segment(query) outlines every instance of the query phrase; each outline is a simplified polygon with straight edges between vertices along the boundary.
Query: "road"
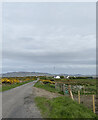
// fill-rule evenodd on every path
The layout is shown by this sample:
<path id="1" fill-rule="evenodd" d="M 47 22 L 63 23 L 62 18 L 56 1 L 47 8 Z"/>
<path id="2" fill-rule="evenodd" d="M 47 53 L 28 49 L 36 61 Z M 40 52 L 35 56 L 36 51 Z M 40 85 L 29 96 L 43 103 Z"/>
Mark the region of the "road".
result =
<path id="1" fill-rule="evenodd" d="M 33 90 L 32 92 L 32 86 L 38 81 L 33 81 L 33 82 L 25 84 L 16 88 L 3 92 L 2 93 L 2 118 L 41 118 L 40 112 L 39 111 L 36 106 L 34 102 L 34 96 L 32 94 Z"/>

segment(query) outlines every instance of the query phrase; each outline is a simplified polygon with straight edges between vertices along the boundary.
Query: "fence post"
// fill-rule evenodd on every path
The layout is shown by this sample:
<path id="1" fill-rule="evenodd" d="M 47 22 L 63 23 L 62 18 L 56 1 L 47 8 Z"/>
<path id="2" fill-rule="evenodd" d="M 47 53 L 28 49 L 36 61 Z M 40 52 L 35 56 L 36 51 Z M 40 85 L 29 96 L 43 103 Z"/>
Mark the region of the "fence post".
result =
<path id="1" fill-rule="evenodd" d="M 62 90 L 62 84 L 59 84 L 60 90 L 61 92 Z"/>
<path id="2" fill-rule="evenodd" d="M 68 86 L 70 96 L 72 99 L 73 100 L 74 100 L 73 95 L 71 89 L 71 85 Z"/>
<path id="3" fill-rule="evenodd" d="M 57 83 L 55 81 L 55 90 L 57 87 Z"/>
<path id="4" fill-rule="evenodd" d="M 85 95 L 85 86 L 83 84 L 84 93 Z"/>
<path id="5" fill-rule="evenodd" d="M 70 93 L 72 100 L 74 100 L 73 95 L 71 90 Z"/>
<path id="6" fill-rule="evenodd" d="M 63 91 L 65 95 L 65 84 L 63 84 Z"/>
<path id="7" fill-rule="evenodd" d="M 63 91 L 63 84 L 61 84 L 61 91 Z"/>
<path id="8" fill-rule="evenodd" d="M 95 96 L 93 94 L 93 111 L 95 114 Z"/>
<path id="9" fill-rule="evenodd" d="M 80 105 L 80 91 L 78 91 L 78 101 Z"/>
<path id="10" fill-rule="evenodd" d="M 60 83 L 60 91 L 62 91 L 62 85 Z"/>
<path id="11" fill-rule="evenodd" d="M 59 82 L 58 86 L 59 84 L 59 89 L 61 92 L 61 86 Z"/>

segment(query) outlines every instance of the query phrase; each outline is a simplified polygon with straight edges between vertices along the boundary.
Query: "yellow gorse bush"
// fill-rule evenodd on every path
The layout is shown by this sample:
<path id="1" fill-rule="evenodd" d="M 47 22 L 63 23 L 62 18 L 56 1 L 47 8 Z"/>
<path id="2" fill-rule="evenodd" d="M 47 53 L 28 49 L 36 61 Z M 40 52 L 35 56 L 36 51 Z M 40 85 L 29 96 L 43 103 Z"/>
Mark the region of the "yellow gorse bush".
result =
<path id="1" fill-rule="evenodd" d="M 0 79 L 1 83 L 8 83 L 12 84 L 16 83 L 25 82 L 30 80 L 34 80 L 34 78 L 32 78 L 26 77 L 28 78 L 20 77 L 10 78 L 12 77 L 8 78 L 2 78 Z"/>
<path id="2" fill-rule="evenodd" d="M 16 79 L 14 79 L 2 78 L 1 81 L 3 83 L 8 83 L 12 84 L 15 83 L 19 83 L 20 81 Z"/>
<path id="3" fill-rule="evenodd" d="M 55 82 L 50 80 L 39 80 L 42 81 L 44 83 L 56 84 L 55 83 Z"/>

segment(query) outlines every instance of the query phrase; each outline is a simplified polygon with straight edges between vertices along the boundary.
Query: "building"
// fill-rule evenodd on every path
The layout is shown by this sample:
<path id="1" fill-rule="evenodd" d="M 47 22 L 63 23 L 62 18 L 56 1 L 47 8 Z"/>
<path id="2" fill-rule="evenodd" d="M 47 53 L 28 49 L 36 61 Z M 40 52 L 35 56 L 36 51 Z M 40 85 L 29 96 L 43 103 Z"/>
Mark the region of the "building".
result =
<path id="1" fill-rule="evenodd" d="M 59 79 L 60 79 L 60 76 L 54 76 L 54 78 Z"/>
<path id="2" fill-rule="evenodd" d="M 69 79 L 69 76 L 65 77 L 68 79 Z"/>

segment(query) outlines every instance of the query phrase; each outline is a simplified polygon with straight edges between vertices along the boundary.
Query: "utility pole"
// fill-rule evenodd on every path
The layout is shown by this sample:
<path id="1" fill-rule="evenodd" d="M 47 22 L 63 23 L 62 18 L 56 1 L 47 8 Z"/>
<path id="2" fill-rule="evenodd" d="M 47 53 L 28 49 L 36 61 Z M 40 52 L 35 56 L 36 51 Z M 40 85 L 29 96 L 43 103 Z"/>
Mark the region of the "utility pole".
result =
<path id="1" fill-rule="evenodd" d="M 55 65 L 53 68 L 53 73 L 55 76 Z"/>

